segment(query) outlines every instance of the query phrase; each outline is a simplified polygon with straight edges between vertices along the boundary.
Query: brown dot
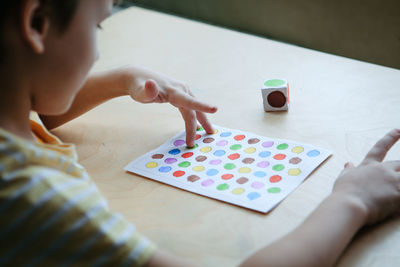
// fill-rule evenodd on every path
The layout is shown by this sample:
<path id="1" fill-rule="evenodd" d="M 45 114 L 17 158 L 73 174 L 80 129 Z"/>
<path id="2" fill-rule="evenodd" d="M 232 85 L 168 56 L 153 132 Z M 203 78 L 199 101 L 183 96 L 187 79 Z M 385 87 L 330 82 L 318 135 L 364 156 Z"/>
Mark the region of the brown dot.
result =
<path id="1" fill-rule="evenodd" d="M 151 157 L 154 159 L 161 159 L 165 156 L 162 154 L 155 154 Z"/>
<path id="2" fill-rule="evenodd" d="M 242 177 L 236 180 L 238 181 L 235 181 L 239 184 L 243 184 L 247 182 L 248 182 L 249 179 L 245 177 Z"/>
<path id="3" fill-rule="evenodd" d="M 207 158 L 206 156 L 197 156 L 196 159 L 196 161 L 201 162 L 205 161 Z"/>
<path id="4" fill-rule="evenodd" d="M 302 159 L 298 157 L 293 157 L 295 158 L 291 158 L 289 162 L 289 163 L 293 164 L 297 164 L 301 162 L 302 160 Z"/>
<path id="5" fill-rule="evenodd" d="M 248 144 L 255 144 L 259 142 L 260 140 L 257 138 L 252 138 L 248 140 Z"/>
<path id="6" fill-rule="evenodd" d="M 268 102 L 272 107 L 279 108 L 284 106 L 286 102 L 286 98 L 284 94 L 282 92 L 278 91 L 274 91 L 269 94 L 267 98 Z"/>
<path id="7" fill-rule="evenodd" d="M 202 141 L 205 143 L 211 143 L 216 139 L 212 138 L 208 137 L 209 138 L 206 138 Z"/>
<path id="8" fill-rule="evenodd" d="M 201 179 L 200 178 L 200 177 L 196 175 L 189 175 L 191 176 L 187 177 L 187 180 L 190 182 L 195 182 Z"/>
<path id="9" fill-rule="evenodd" d="M 246 164 L 250 164 L 254 162 L 256 160 L 252 158 L 246 158 L 241 161 Z"/>

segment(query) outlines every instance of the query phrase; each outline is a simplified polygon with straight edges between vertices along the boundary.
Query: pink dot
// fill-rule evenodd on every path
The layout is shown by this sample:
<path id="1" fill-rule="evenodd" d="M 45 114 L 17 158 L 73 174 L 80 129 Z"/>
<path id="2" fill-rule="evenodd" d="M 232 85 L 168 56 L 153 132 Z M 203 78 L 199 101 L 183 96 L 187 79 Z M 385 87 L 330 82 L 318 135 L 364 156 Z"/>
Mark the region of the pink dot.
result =
<path id="1" fill-rule="evenodd" d="M 260 182 L 253 182 L 251 186 L 256 189 L 260 189 L 260 188 L 264 187 L 264 184 Z"/>
<path id="2" fill-rule="evenodd" d="M 263 141 L 262 146 L 266 148 L 271 147 L 273 146 L 274 142 L 272 141 L 267 141 L 265 142 L 264 143 Z"/>
<path id="3" fill-rule="evenodd" d="M 271 164 L 267 161 L 262 161 L 258 163 L 257 166 L 261 168 L 265 168 L 269 166 Z"/>
<path id="4" fill-rule="evenodd" d="M 215 160 L 211 160 L 209 163 L 212 165 L 217 165 L 221 163 L 223 161 L 219 159 L 213 159 Z"/>
<path id="5" fill-rule="evenodd" d="M 221 140 L 217 142 L 216 145 L 219 146 L 224 146 L 228 144 L 228 141 L 226 140 Z"/>

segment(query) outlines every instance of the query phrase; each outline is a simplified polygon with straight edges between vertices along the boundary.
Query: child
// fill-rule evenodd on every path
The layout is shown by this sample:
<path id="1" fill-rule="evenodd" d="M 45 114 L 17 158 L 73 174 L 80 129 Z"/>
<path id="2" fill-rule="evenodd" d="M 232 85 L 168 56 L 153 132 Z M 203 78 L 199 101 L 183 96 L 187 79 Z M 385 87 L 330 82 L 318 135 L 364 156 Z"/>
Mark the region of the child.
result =
<path id="1" fill-rule="evenodd" d="M 135 100 L 143 103 L 168 102 L 177 107 L 183 116 L 187 133 L 186 140 L 188 146 L 193 146 L 197 121 L 211 134 L 213 130 L 204 113 L 216 112 L 216 107 L 197 101 L 185 84 L 140 67 L 127 67 L 86 77 L 97 56 L 96 43 L 96 29 L 111 12 L 112 0 L 9 0 L 1 2 L 0 17 L 0 190 L 0 248 L 0 265 L 110 265 L 187 266 L 192 264 L 169 254 L 157 248 L 137 231 L 132 224 L 121 216 L 109 210 L 106 203 L 82 166 L 77 163 L 76 155 L 73 145 L 64 144 L 46 130 L 60 125 L 113 97 L 129 95 Z M 375 145 L 358 167 L 348 163 L 336 182 L 332 192 L 308 218 L 305 222 L 291 233 L 256 253 L 243 262 L 243 266 L 332 266 L 358 230 L 364 225 L 381 221 L 397 211 L 400 203 L 400 161 L 382 162 L 388 150 L 400 137 L 400 130 L 392 130 Z"/>

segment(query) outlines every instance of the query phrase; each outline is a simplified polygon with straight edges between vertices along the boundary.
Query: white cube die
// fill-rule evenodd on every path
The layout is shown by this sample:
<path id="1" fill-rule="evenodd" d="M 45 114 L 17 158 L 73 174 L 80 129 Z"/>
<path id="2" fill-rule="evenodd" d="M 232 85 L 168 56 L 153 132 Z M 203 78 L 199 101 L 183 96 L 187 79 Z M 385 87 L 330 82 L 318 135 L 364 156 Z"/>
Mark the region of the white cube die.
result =
<path id="1" fill-rule="evenodd" d="M 263 86 L 261 89 L 262 93 L 264 109 L 266 111 L 281 111 L 288 110 L 289 106 L 289 85 L 286 79 L 269 79 L 264 81 Z"/>

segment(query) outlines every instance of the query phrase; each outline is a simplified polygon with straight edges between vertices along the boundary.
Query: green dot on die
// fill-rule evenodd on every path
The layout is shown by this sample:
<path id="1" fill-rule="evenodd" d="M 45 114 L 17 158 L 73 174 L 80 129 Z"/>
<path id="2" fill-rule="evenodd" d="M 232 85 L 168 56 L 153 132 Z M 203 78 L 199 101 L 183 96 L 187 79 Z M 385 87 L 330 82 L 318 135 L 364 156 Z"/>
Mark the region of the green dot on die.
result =
<path id="1" fill-rule="evenodd" d="M 229 164 L 225 164 L 224 167 L 225 169 L 230 170 L 234 169 L 236 166 L 232 163 L 227 163 Z"/>
<path id="2" fill-rule="evenodd" d="M 221 184 L 217 186 L 217 189 L 221 191 L 226 190 L 229 188 L 229 185 L 225 183 L 223 184 Z"/>
<path id="3" fill-rule="evenodd" d="M 242 146 L 240 144 L 237 144 L 233 145 L 229 148 L 232 150 L 237 150 L 241 148 Z"/>
<path id="4" fill-rule="evenodd" d="M 283 150 L 288 148 L 288 144 L 284 143 L 279 145 L 278 144 L 277 149 L 282 150 Z"/>
<path id="5" fill-rule="evenodd" d="M 280 164 L 275 165 L 273 166 L 273 170 L 277 171 L 281 171 L 285 168 L 284 165 Z"/>
<path id="6" fill-rule="evenodd" d="M 271 87 L 276 87 L 284 85 L 286 82 L 284 80 L 276 79 L 272 79 L 267 81 L 263 84 L 266 86 Z"/>
<path id="7" fill-rule="evenodd" d="M 178 166 L 183 167 L 188 167 L 192 164 L 190 162 L 186 161 L 179 163 Z"/>
<path id="8" fill-rule="evenodd" d="M 278 193 L 282 190 L 280 188 L 276 187 L 272 187 L 267 190 L 269 193 Z"/>

